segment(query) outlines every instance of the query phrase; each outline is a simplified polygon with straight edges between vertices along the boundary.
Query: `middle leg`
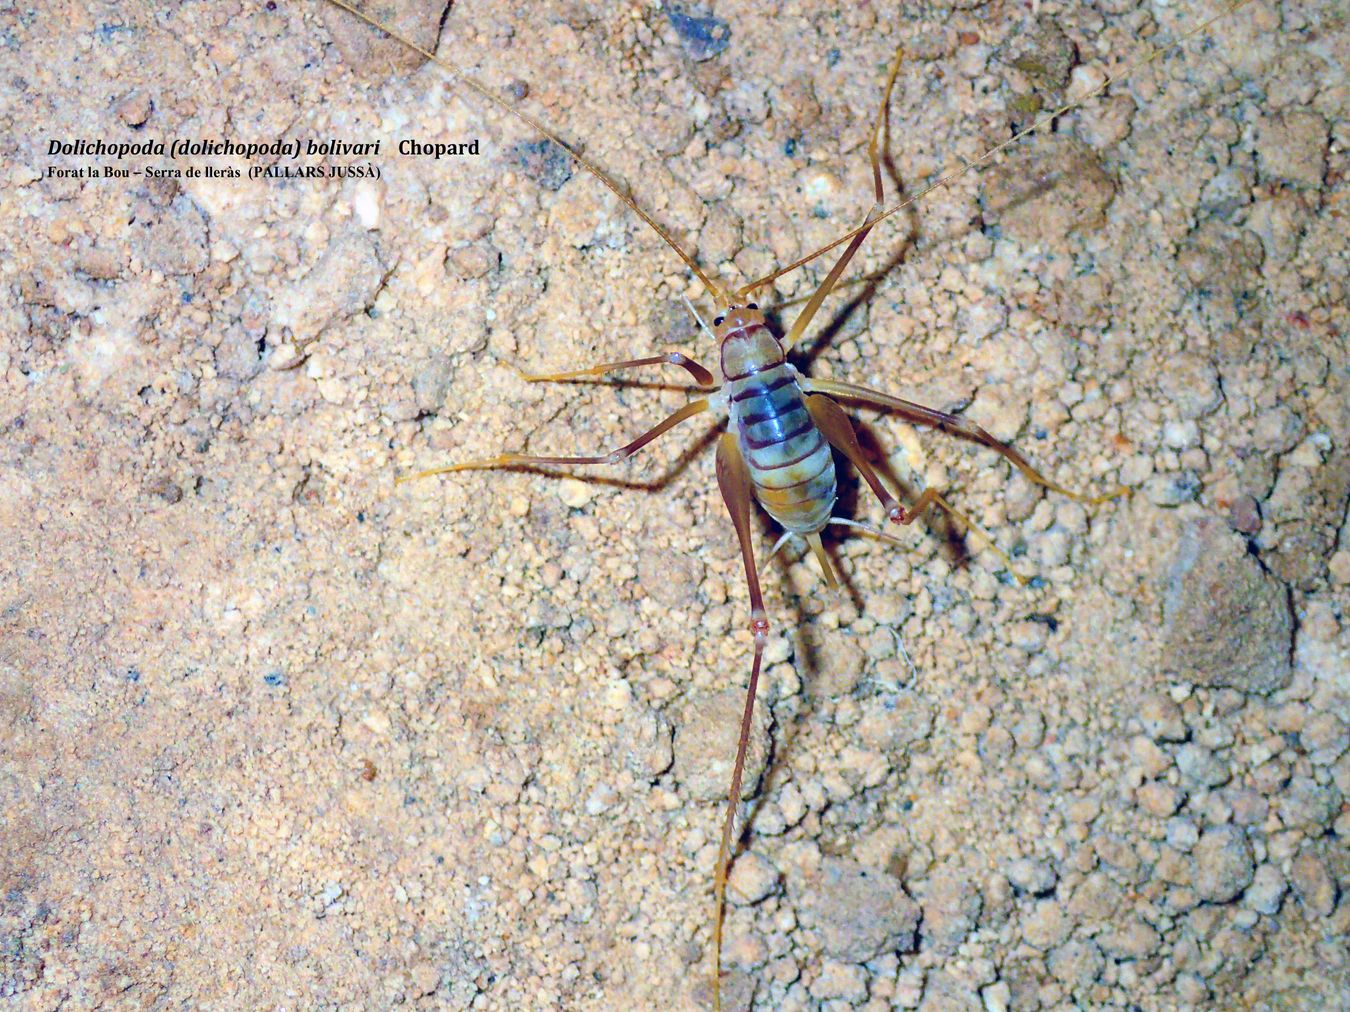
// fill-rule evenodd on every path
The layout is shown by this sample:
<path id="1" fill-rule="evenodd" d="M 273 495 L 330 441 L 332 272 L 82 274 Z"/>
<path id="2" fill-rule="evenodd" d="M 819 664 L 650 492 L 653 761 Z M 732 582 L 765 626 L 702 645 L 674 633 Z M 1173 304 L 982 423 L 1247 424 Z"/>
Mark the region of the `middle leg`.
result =
<path id="1" fill-rule="evenodd" d="M 400 483 L 430 476 L 467 470 L 534 465 L 575 465 L 612 464 L 621 461 L 687 419 L 708 410 L 709 402 L 706 398 L 688 404 L 632 441 L 607 454 L 592 456 L 550 456 L 504 453 L 491 457 L 430 469 L 399 477 L 396 483 Z"/>

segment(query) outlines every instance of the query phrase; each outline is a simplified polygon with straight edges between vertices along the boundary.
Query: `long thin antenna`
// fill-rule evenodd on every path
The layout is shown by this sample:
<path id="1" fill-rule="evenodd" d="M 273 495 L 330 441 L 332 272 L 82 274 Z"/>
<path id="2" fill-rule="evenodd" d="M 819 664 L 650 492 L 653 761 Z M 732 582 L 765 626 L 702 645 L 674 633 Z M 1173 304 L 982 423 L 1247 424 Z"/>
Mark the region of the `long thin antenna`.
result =
<path id="1" fill-rule="evenodd" d="M 684 252 L 667 231 L 636 203 L 615 180 L 589 159 L 578 149 L 534 117 L 501 98 L 486 86 L 420 45 L 344 0 L 326 0 L 331 4 L 353 15 L 437 65 L 455 81 L 519 120 L 561 147 L 582 167 L 601 182 L 659 235 L 697 277 L 719 305 L 729 305 L 727 293 L 705 273 L 692 258 Z"/>
<path id="2" fill-rule="evenodd" d="M 943 187 L 990 161 L 1004 150 L 1090 100 L 1165 54 L 1181 46 L 1191 38 L 1253 1 L 1237 0 L 1167 45 L 1155 47 L 1146 55 L 1114 75 L 1107 76 L 1101 83 L 1080 97 L 1062 105 L 975 159 L 948 173 L 901 202 L 822 247 L 800 258 L 789 265 L 745 285 L 735 293 L 735 298 L 742 299 L 755 290 L 827 253 L 883 220 L 915 204 L 933 191 Z"/>

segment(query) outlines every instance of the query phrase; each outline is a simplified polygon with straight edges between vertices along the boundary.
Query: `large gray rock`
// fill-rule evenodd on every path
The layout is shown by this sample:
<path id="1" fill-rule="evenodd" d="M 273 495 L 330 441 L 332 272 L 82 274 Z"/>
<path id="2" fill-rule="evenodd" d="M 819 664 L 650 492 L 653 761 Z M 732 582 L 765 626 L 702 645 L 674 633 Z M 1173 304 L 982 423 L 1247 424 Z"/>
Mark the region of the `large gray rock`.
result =
<path id="1" fill-rule="evenodd" d="M 843 858 L 825 858 L 815 874 L 802 879 L 788 879 L 794 901 L 804 924 L 819 932 L 824 951 L 830 957 L 850 962 L 864 962 L 884 952 L 910 951 L 914 948 L 921 912 L 919 907 L 906 893 L 898 880 L 886 873 Z"/>
<path id="2" fill-rule="evenodd" d="M 1244 540 L 1216 518 L 1205 516 L 1188 523 L 1182 531 L 1167 577 L 1164 599 L 1164 666 L 1180 680 L 1198 686 L 1226 686 L 1249 692 L 1268 693 L 1287 684 L 1290 677 L 1293 622 L 1287 587 L 1264 572 L 1256 560 L 1247 553 Z"/>

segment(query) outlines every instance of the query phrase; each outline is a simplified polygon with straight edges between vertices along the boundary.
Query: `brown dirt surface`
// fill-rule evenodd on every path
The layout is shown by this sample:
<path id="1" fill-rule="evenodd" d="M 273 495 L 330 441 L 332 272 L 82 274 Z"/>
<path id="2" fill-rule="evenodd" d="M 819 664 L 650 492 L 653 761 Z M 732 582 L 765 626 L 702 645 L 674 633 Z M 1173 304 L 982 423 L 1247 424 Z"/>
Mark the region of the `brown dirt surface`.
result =
<path id="1" fill-rule="evenodd" d="M 750 658 L 746 580 L 713 475 L 709 419 L 689 423 L 613 469 L 469 472 L 395 486 L 396 475 L 499 451 L 603 453 L 683 404 L 684 373 L 660 369 L 600 385 L 527 385 L 513 369 L 559 370 L 675 349 L 717 365 L 680 297 L 711 307 L 695 278 L 619 200 L 525 127 L 316 0 L 147 5 L 53 0 L 0 18 L 0 776 L 0 1003 L 17 1008 L 203 1008 L 706 1009 L 719 802 Z M 903 549 L 849 536 L 829 543 L 848 587 L 831 594 L 798 545 L 764 568 L 771 637 L 727 925 L 728 1007 L 771 1009 L 1332 1008 L 1350 1001 L 1350 542 L 1350 257 L 1347 253 L 1350 27 L 1337 0 L 1256 0 L 1083 108 L 877 228 L 805 343 L 809 370 L 961 412 L 1015 444 L 1064 487 L 1134 493 L 1095 509 L 1038 489 L 989 451 L 860 407 L 865 440 L 910 495 L 934 485 L 987 530 L 1033 584 L 1017 587 L 999 556 L 939 516 L 900 531 Z M 697 4 L 412 2 L 373 6 L 577 142 L 720 278 L 753 278 L 859 223 L 871 201 L 866 135 L 894 49 L 906 54 L 891 109 L 886 193 L 912 192 L 1219 9 L 1214 3 Z M 379 155 L 270 158 L 50 155 L 51 140 L 381 141 Z M 783 278 L 759 299 L 785 325 L 828 270 L 828 258 Z M 248 167 L 375 166 L 379 177 L 249 178 Z M 437 160 L 397 153 L 403 138 L 479 147 Z M 878 521 L 867 487 L 848 480 L 843 514 Z M 91 164 L 98 179 L 47 173 Z"/>

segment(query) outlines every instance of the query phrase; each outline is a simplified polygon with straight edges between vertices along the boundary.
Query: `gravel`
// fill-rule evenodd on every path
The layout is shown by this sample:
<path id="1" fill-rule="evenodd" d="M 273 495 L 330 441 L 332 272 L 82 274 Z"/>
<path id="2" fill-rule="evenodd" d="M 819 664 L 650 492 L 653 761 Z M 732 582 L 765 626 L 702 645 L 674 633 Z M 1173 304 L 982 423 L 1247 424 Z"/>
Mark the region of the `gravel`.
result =
<path id="1" fill-rule="evenodd" d="M 1020 858 L 1008 865 L 1007 876 L 1009 881 L 1018 891 L 1032 895 L 1044 895 L 1053 890 L 1057 879 L 1054 869 L 1047 862 L 1024 858 Z"/>
<path id="2" fill-rule="evenodd" d="M 716 366 L 716 352 L 682 301 L 713 315 L 702 287 L 620 200 L 531 131 L 319 1 L 92 7 L 58 0 L 5 22 L 9 72 L 0 269 L 0 779 L 0 1003 L 21 1008 L 160 1006 L 514 1009 L 708 1009 L 713 869 L 750 651 L 745 576 L 711 469 L 706 420 L 695 419 L 617 467 L 464 472 L 396 486 L 395 476 L 502 451 L 599 453 L 621 445 L 686 401 L 679 370 L 635 370 L 597 384 L 530 384 L 518 377 L 678 349 Z M 1319 1008 L 1350 989 L 1350 657 L 1350 404 L 1345 23 L 1334 5 L 1249 4 L 1056 124 L 874 228 L 850 269 L 799 348 L 803 367 L 988 422 L 1057 485 L 1094 496 L 1127 484 L 1135 494 L 1091 506 L 1035 485 L 986 448 L 853 404 L 866 451 L 912 496 L 936 487 L 1012 560 L 937 511 L 880 544 L 839 528 L 826 541 L 847 586 L 832 594 L 794 547 L 765 562 L 772 534 L 755 524 L 770 636 L 725 927 L 728 1009 Z M 728 285 L 763 274 L 855 226 L 872 200 L 865 138 L 895 45 L 906 55 L 892 99 L 888 202 L 977 157 L 1036 115 L 1195 24 L 1187 5 L 916 6 L 899 20 L 866 3 L 768 13 L 742 0 L 693 7 L 389 3 L 380 13 L 574 140 Z M 47 155 L 48 140 L 201 138 L 381 141 L 379 156 L 309 162 L 378 176 L 61 178 L 46 168 L 116 161 Z M 756 294 L 777 322 L 789 322 L 831 264 L 826 256 Z M 400 139 L 477 144 L 480 154 L 436 160 L 398 154 Z M 878 521 L 868 489 L 843 482 L 839 512 Z M 230 165 L 168 156 L 125 159 L 128 168 Z"/>
<path id="3" fill-rule="evenodd" d="M 1339 888 L 1326 861 L 1317 849 L 1309 847 L 1304 849 L 1293 862 L 1290 871 L 1290 880 L 1294 893 L 1309 915 L 1315 917 L 1329 917 L 1335 908 Z"/>

